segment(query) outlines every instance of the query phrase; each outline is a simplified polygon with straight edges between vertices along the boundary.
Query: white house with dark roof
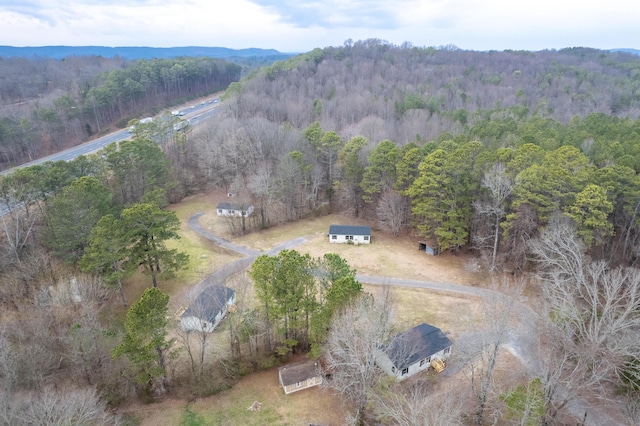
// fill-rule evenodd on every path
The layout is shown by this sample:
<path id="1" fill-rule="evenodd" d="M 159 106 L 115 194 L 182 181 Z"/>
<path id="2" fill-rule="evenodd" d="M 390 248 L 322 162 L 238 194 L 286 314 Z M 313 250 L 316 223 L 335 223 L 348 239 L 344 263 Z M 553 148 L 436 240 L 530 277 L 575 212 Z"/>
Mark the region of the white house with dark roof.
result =
<path id="1" fill-rule="evenodd" d="M 218 216 L 227 217 L 246 217 L 250 215 L 254 210 L 253 204 L 248 206 L 234 204 L 227 202 L 221 202 L 217 205 L 216 212 Z"/>
<path id="2" fill-rule="evenodd" d="M 318 360 L 309 360 L 286 365 L 279 368 L 279 381 L 286 395 L 295 392 L 322 384 L 322 375 Z"/>
<path id="3" fill-rule="evenodd" d="M 330 225 L 330 227 L 328 235 L 330 243 L 342 243 L 365 244 L 370 244 L 371 240 L 371 228 L 368 226 L 335 225 L 334 225 Z"/>
<path id="4" fill-rule="evenodd" d="M 236 295 L 234 290 L 225 286 L 214 285 L 205 288 L 192 304 L 181 314 L 179 319 L 181 326 L 184 330 L 193 330 L 211 332 L 215 329 L 227 313 L 229 306 L 234 305 L 236 301 Z"/>
<path id="5" fill-rule="evenodd" d="M 452 343 L 446 335 L 438 328 L 428 324 L 423 323 L 398 335 L 385 347 L 380 349 L 376 357 L 376 363 L 388 374 L 395 377 L 399 380 L 403 380 L 419 372 L 432 368 L 439 372 L 443 370 L 445 366 L 444 362 L 450 355 Z"/>

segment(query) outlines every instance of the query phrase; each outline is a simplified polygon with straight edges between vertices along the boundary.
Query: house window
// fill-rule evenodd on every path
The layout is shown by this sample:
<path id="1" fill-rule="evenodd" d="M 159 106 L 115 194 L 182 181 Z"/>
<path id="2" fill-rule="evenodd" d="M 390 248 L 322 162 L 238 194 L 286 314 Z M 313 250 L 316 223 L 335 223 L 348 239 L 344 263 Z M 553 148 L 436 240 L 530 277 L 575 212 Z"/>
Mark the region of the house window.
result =
<path id="1" fill-rule="evenodd" d="M 220 209 L 217 210 L 218 214 L 222 214 L 222 210 Z"/>
<path id="2" fill-rule="evenodd" d="M 450 347 L 449 347 L 445 349 L 444 354 L 446 354 L 444 355 L 449 354 L 450 350 Z"/>
<path id="3" fill-rule="evenodd" d="M 426 358 L 420 361 L 420 367 L 421 367 L 425 364 L 429 364 L 430 362 L 430 357 L 429 357 L 427 358 Z"/>
<path id="4" fill-rule="evenodd" d="M 346 236 L 345 239 L 348 240 L 353 240 L 353 236 Z"/>
<path id="5" fill-rule="evenodd" d="M 394 373 L 396 372 L 396 368 L 394 367 L 393 366 L 391 370 L 393 374 Z"/>
<path id="6" fill-rule="evenodd" d="M 406 369 L 405 367 L 402 371 L 401 375 L 403 375 L 403 376 L 407 374 L 408 374 L 408 366 Z"/>
<path id="7" fill-rule="evenodd" d="M 297 388 L 301 387 L 301 382 L 296 382 L 296 386 Z"/>
<path id="8" fill-rule="evenodd" d="M 332 235 L 331 238 L 332 240 L 336 240 L 337 239 L 337 235 Z"/>
<path id="9" fill-rule="evenodd" d="M 364 241 L 368 241 L 369 240 L 369 236 L 364 236 Z"/>

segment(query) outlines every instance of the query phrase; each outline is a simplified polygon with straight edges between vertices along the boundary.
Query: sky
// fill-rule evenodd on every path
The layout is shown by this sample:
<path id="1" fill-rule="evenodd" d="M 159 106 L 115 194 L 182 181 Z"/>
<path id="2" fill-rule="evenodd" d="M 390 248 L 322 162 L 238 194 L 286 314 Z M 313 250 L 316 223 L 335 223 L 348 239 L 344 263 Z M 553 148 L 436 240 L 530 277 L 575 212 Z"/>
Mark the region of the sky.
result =
<path id="1" fill-rule="evenodd" d="M 453 45 L 466 50 L 538 50 L 571 47 L 590 47 L 602 49 L 623 48 L 640 49 L 640 4 L 635 0 L 308 0 L 0 0 L 0 45 L 18 46 L 85 45 L 170 47 L 183 46 L 211 46 L 238 49 L 255 47 L 290 52 L 305 52 L 317 47 L 340 46 L 347 40 L 357 41 L 374 38 L 399 45 L 405 42 L 420 47 Z"/>

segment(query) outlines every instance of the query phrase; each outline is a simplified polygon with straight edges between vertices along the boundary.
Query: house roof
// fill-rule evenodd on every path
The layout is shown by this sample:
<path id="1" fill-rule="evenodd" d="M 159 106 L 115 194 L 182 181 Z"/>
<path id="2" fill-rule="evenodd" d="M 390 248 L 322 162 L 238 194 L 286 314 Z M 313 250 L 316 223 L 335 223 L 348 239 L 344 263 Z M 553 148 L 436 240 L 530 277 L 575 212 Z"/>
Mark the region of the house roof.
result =
<path id="1" fill-rule="evenodd" d="M 306 380 L 320 375 L 320 371 L 319 362 L 316 360 L 311 360 L 307 361 L 303 361 L 286 365 L 279 368 L 279 373 L 282 384 L 286 386 Z"/>
<path id="2" fill-rule="evenodd" d="M 396 336 L 389 345 L 385 348 L 385 352 L 396 368 L 400 370 L 405 368 L 418 361 L 424 359 L 441 351 L 446 348 L 451 346 L 451 342 L 447 336 L 437 327 L 423 323 Z"/>
<path id="3" fill-rule="evenodd" d="M 243 208 L 244 207 L 227 202 L 221 202 L 217 205 L 217 209 L 234 210 L 242 210 Z"/>
<path id="4" fill-rule="evenodd" d="M 181 316 L 181 318 L 194 317 L 210 322 L 214 322 L 215 318 L 225 305 L 235 294 L 234 290 L 224 286 L 215 285 L 206 287 L 192 304 L 187 309 Z"/>
<path id="5" fill-rule="evenodd" d="M 330 225 L 329 234 L 348 235 L 371 235 L 371 230 L 369 226 L 362 226 L 340 225 Z"/>

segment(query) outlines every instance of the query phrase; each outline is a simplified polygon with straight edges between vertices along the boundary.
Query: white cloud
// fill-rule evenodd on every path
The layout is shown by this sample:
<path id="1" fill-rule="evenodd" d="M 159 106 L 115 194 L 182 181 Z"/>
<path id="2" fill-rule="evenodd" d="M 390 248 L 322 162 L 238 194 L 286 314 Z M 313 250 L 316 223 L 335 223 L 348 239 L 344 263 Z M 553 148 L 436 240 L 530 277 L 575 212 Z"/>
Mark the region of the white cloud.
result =
<path id="1" fill-rule="evenodd" d="M 521 2 L 510 0 L 401 0 L 394 2 L 383 0 L 230 0 L 110 0 L 77 0 L 72 3 L 62 0 L 14 0 L 0 4 L 0 40 L 7 45 L 48 45 L 169 46 L 199 45 L 238 48 L 254 47 L 273 48 L 283 51 L 306 51 L 316 47 L 340 45 L 347 39 L 377 38 L 399 44 L 407 40 L 418 46 L 455 44 L 462 48 L 483 50 L 559 48 L 573 46 L 588 46 L 601 48 L 622 47 L 638 47 L 640 8 L 631 0 L 581 1 L 539 0 L 535 2 Z"/>

